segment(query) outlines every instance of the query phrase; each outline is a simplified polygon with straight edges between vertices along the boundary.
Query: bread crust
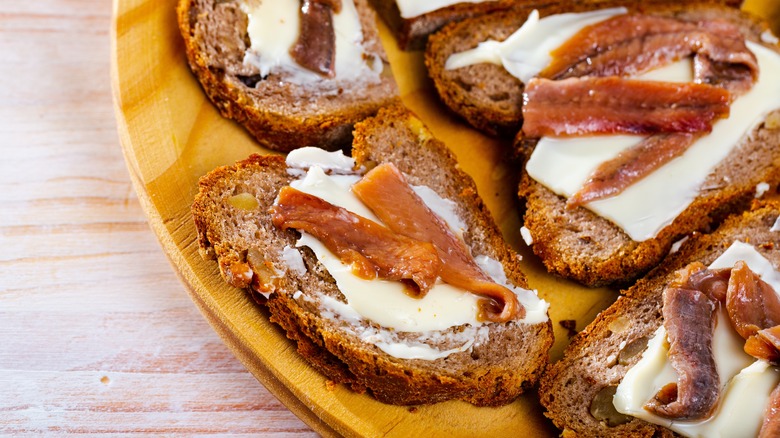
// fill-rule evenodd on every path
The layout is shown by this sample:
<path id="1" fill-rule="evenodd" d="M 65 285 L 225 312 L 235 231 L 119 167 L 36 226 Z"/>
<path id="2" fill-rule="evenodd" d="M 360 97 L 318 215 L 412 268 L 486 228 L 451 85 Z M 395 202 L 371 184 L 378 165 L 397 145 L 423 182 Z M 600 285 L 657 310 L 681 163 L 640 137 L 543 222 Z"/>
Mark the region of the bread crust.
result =
<path id="1" fill-rule="evenodd" d="M 437 31 L 448 23 L 460 21 L 464 19 L 507 9 L 516 4 L 517 0 L 497 0 L 481 3 L 459 3 L 432 11 L 413 18 L 403 18 L 395 0 L 370 0 L 372 5 L 396 36 L 399 48 L 409 51 L 425 49 L 429 35 Z"/>
<path id="2" fill-rule="evenodd" d="M 755 202 L 751 211 L 730 217 L 713 233 L 708 235 L 696 233 L 682 246 L 679 252 L 669 255 L 664 262 L 626 291 L 624 296 L 603 312 L 571 341 L 561 360 L 549 366 L 540 382 L 540 401 L 547 411 L 545 415 L 567 436 L 595 437 L 600 436 L 631 437 L 677 436 L 667 429 L 633 418 L 627 423 L 611 427 L 590 415 L 590 407 L 594 396 L 605 387 L 617 385 L 631 367 L 642 357 L 638 354 L 621 364 L 617 359 L 621 347 L 641 338 L 649 338 L 662 323 L 662 291 L 674 276 L 675 271 L 697 260 L 708 266 L 736 240 L 750 243 L 779 270 L 780 268 L 780 233 L 769 231 L 780 214 L 780 202 Z"/>
<path id="3" fill-rule="evenodd" d="M 349 82 L 328 81 L 327 90 L 321 87 L 303 86 L 286 83 L 274 73 L 259 81 L 257 69 L 243 64 L 243 56 L 250 43 L 246 30 L 247 16 L 240 8 L 238 0 L 221 1 L 215 0 L 180 0 L 177 8 L 178 20 L 189 65 L 209 98 L 224 117 L 235 120 L 242 125 L 265 147 L 285 152 L 304 146 L 317 146 L 331 151 L 350 146 L 354 123 L 374 115 L 380 108 L 399 101 L 397 86 L 391 72 L 375 26 L 375 16 L 365 0 L 354 0 L 359 12 L 367 50 L 380 56 L 384 63 L 379 82 L 352 87 Z"/>
<path id="4" fill-rule="evenodd" d="M 285 268 L 280 252 L 286 245 L 294 248 L 298 236 L 294 230 L 281 231 L 273 226 L 266 212 L 280 188 L 291 181 L 282 157 L 263 157 L 255 155 L 233 166 L 216 169 L 201 179 L 200 189 L 192 208 L 202 254 L 216 256 L 223 277 L 234 286 L 251 288 L 256 294 L 274 289 L 268 299 L 260 298 L 270 311 L 272 321 L 280 325 L 297 345 L 299 353 L 329 379 L 359 392 L 367 392 L 382 402 L 403 405 L 425 404 L 457 399 L 481 406 L 495 406 L 511 402 L 528 387 L 536 383 L 546 363 L 553 340 L 551 321 L 530 325 L 513 321 L 505 324 L 491 323 L 485 325 L 487 340 L 467 351 L 432 361 L 400 359 L 390 356 L 350 331 L 346 322 L 325 317 L 319 304 L 323 296 L 345 301 L 332 278 L 310 250 L 304 248 L 303 259 L 308 271 L 302 274 L 287 269 L 286 275 L 270 278 L 250 260 L 259 257 L 277 270 Z M 499 230 L 477 193 L 473 180 L 458 168 L 453 155 L 405 108 L 396 106 L 381 110 L 378 116 L 356 125 L 353 155 L 359 165 L 370 167 L 383 162 L 393 162 L 406 174 L 411 184 L 423 184 L 456 203 L 458 213 L 469 227 L 464 237 L 473 254 L 483 254 L 501 262 L 511 283 L 527 288 L 519 263 L 519 257 L 503 240 Z M 251 193 L 260 205 L 251 211 L 232 208 L 227 200 L 236 193 Z M 253 269 L 251 280 L 239 274 L 247 263 Z M 455 327 L 446 332 L 456 332 L 469 327 Z"/>
<path id="5" fill-rule="evenodd" d="M 453 70 L 445 70 L 446 61 L 452 54 L 475 48 L 479 43 L 488 39 L 503 41 L 518 29 L 526 20 L 532 10 L 537 9 L 542 17 L 565 12 L 579 12 L 625 5 L 629 10 L 637 12 L 689 10 L 712 5 L 714 14 L 728 14 L 726 7 L 717 5 L 739 6 L 742 1 L 714 0 L 681 3 L 673 0 L 649 0 L 629 3 L 618 0 L 590 0 L 580 2 L 522 2 L 510 9 L 480 16 L 447 25 L 429 38 L 425 54 L 425 64 L 439 96 L 446 106 L 476 129 L 493 136 L 510 137 L 517 134 L 522 124 L 522 103 L 523 83 L 505 70 L 502 66 L 488 63 L 473 65 Z"/>

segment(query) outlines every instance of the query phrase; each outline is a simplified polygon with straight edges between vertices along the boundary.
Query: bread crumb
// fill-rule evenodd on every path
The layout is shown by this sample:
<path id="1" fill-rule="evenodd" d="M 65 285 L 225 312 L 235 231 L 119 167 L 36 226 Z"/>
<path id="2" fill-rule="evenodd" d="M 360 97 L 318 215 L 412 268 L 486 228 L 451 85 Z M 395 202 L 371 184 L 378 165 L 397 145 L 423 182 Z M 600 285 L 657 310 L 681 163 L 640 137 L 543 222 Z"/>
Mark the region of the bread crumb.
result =
<path id="1" fill-rule="evenodd" d="M 576 320 L 563 320 L 559 321 L 559 323 L 562 327 L 568 331 L 567 335 L 571 338 L 577 334 L 576 325 Z"/>
<path id="2" fill-rule="evenodd" d="M 773 225 L 770 229 L 771 232 L 776 232 L 780 231 L 780 216 L 778 216 L 778 217 Z"/>
<path id="3" fill-rule="evenodd" d="M 409 413 L 413 413 L 413 414 L 417 412 L 418 411 L 418 407 L 416 406 L 411 406 L 413 407 L 409 407 L 408 410 Z"/>
<path id="4" fill-rule="evenodd" d="M 760 182 L 756 187 L 755 192 L 755 198 L 760 198 L 770 189 L 770 185 L 768 183 L 764 182 Z"/>
<path id="5" fill-rule="evenodd" d="M 524 226 L 520 228 L 520 232 L 521 236 L 526 244 L 530 247 L 533 243 L 533 238 L 531 234 L 529 229 Z"/>
<path id="6" fill-rule="evenodd" d="M 325 384 L 326 390 L 331 392 L 335 390 L 337 385 L 333 380 L 328 379 L 328 380 L 325 381 Z"/>
<path id="7" fill-rule="evenodd" d="M 680 248 L 689 238 L 689 236 L 685 236 L 685 237 L 673 243 L 671 248 L 670 250 L 670 254 L 678 252 Z"/>

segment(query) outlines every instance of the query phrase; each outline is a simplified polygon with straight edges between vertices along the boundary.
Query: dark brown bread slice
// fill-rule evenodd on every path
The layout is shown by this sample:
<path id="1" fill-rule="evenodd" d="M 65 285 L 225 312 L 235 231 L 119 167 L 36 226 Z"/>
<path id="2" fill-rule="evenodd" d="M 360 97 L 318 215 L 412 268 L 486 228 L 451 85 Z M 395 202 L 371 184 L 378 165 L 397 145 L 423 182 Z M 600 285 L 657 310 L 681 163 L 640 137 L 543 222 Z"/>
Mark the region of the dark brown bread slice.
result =
<path id="1" fill-rule="evenodd" d="M 779 111 L 767 117 L 767 121 L 742 140 L 740 145 L 713 171 L 703 185 L 701 193 L 687 209 L 671 224 L 663 229 L 657 237 L 643 242 L 636 242 L 610 222 L 584 208 L 567 209 L 563 199 L 529 177 L 523 171 L 519 188 L 519 196 L 526 201 L 524 222 L 533 237 L 533 250 L 542 260 L 549 271 L 590 286 L 629 282 L 651 269 L 667 254 L 673 242 L 696 230 L 703 231 L 716 224 L 728 214 L 745 208 L 753 197 L 758 184 L 764 182 L 774 188 L 780 181 L 780 134 Z M 749 40 L 760 43 L 766 27 L 752 17 L 735 9 L 717 5 L 699 5 L 695 7 L 653 6 L 653 14 L 672 15 L 684 19 L 695 20 L 719 18 L 736 23 Z M 516 148 L 520 156 L 529 157 L 537 141 L 517 135 Z M 473 67 L 488 68 L 492 66 L 483 65 Z"/>
<path id="2" fill-rule="evenodd" d="M 604 436 L 627 437 L 674 436 L 669 430 L 634 418 L 623 418 L 624 424 L 609 426 L 606 420 L 598 420 L 589 412 L 595 396 L 607 393 L 609 387 L 615 387 L 629 369 L 639 361 L 642 348 L 637 348 L 632 355 L 627 352 L 635 346 L 644 344 L 662 323 L 662 291 L 673 277 L 675 271 L 694 261 L 709 265 L 736 240 L 752 244 L 776 269 L 780 269 L 780 232 L 770 231 L 780 214 L 780 203 L 768 202 L 754 207 L 752 211 L 730 217 L 712 235 L 695 234 L 681 247 L 680 251 L 670 255 L 646 277 L 640 280 L 572 340 L 562 359 L 548 367 L 540 383 L 540 398 L 547 415 L 566 436 L 600 437 Z M 620 360 L 621 345 L 625 345 L 624 360 Z M 614 423 L 619 423 L 620 414 L 615 411 Z"/>
<path id="3" fill-rule="evenodd" d="M 513 136 L 519 131 L 522 121 L 522 103 L 523 83 L 499 65 L 483 63 L 452 70 L 445 70 L 445 64 L 450 55 L 474 48 L 480 43 L 489 39 L 503 41 L 524 23 L 533 9 L 538 9 L 541 17 L 560 13 L 585 11 L 625 5 L 631 11 L 642 12 L 670 10 L 695 11 L 700 8 L 702 14 L 721 15 L 731 15 L 731 11 L 717 5 L 724 4 L 738 6 L 742 1 L 718 0 L 687 2 L 683 3 L 672 0 L 648 0 L 641 2 L 628 2 L 617 0 L 588 0 L 580 2 L 523 2 L 509 10 L 484 15 L 448 25 L 430 37 L 425 55 L 425 63 L 441 100 L 452 110 L 474 127 L 488 134 L 506 137 Z M 759 36 L 763 28 L 750 21 L 750 26 L 755 26 Z M 706 13 L 707 5 L 716 5 Z"/>
<path id="4" fill-rule="evenodd" d="M 726 215 L 744 210 L 755 196 L 760 183 L 768 183 L 770 192 L 776 190 L 780 179 L 780 110 L 775 110 L 749 134 L 745 136 L 729 155 L 712 171 L 702 185 L 699 194 L 692 202 L 672 223 L 661 230 L 656 237 L 642 242 L 634 241 L 624 232 L 609 221 L 584 208 L 567 209 L 565 200 L 522 172 L 518 195 L 525 200 L 524 225 L 533 237 L 532 250 L 542 259 L 548 271 L 577 281 L 588 286 L 598 286 L 617 283 L 625 284 L 647 272 L 665 256 L 675 241 L 694 231 L 705 231 L 716 226 Z M 518 138 L 516 145 L 520 155 L 529 156 L 536 142 Z"/>
<path id="5" fill-rule="evenodd" d="M 351 141 L 353 124 L 375 114 L 379 108 L 398 100 L 398 91 L 378 36 L 374 12 L 367 6 L 367 0 L 354 0 L 359 12 L 367 51 L 380 57 L 384 60 L 384 68 L 379 82 L 354 85 L 348 81 L 327 80 L 318 86 L 291 84 L 274 72 L 262 79 L 257 68 L 243 64 L 244 54 L 249 46 L 249 38 L 246 31 L 248 17 L 240 8 L 238 0 L 180 0 L 178 7 L 179 26 L 184 40 L 186 53 L 191 68 L 200 81 L 206 93 L 222 115 L 235 120 L 244 126 L 262 145 L 275 150 L 286 151 L 305 146 L 316 146 L 331 150 L 348 147 Z"/>
<path id="6" fill-rule="evenodd" d="M 388 25 L 394 33 L 399 46 L 403 50 L 424 50 L 429 35 L 449 23 L 484 14 L 509 8 L 516 4 L 517 0 L 497 0 L 480 3 L 459 3 L 411 18 L 403 18 L 398 7 L 396 0 L 370 0 L 371 4 L 377 11 L 380 16 Z"/>
<path id="7" fill-rule="evenodd" d="M 484 326 L 489 339 L 470 350 L 432 361 L 397 359 L 360 340 L 353 326 L 324 316 L 319 305 L 325 296 L 345 301 L 332 278 L 307 247 L 302 251 L 306 272 L 298 273 L 286 266 L 281 254 L 285 246 L 295 247 L 296 231 L 283 232 L 273 226 L 267 213 L 280 188 L 292 181 L 282 157 L 253 156 L 233 166 L 218 168 L 201 179 L 200 190 L 192 207 L 202 254 L 217 257 L 223 277 L 234 286 L 250 288 L 256 292 L 274 291 L 265 302 L 271 313 L 271 320 L 286 329 L 288 337 L 296 341 L 299 353 L 328 378 L 360 392 L 367 391 L 381 401 L 401 405 L 433 403 L 450 399 L 459 399 L 478 405 L 500 405 L 512 401 L 527 387 L 535 383 L 547 361 L 547 353 L 553 341 L 550 321 L 529 326 L 515 321 L 504 324 L 492 323 Z M 456 203 L 458 213 L 469 227 L 464 237 L 473 254 L 486 255 L 502 263 L 507 276 L 514 285 L 526 286 L 517 255 L 504 241 L 490 214 L 478 196 L 473 180 L 459 169 L 452 153 L 427 130 L 418 119 L 401 106 L 380 110 L 377 117 L 356 125 L 353 154 L 358 164 L 368 168 L 383 162 L 392 162 L 407 175 L 411 184 L 423 184 Z M 232 206 L 230 198 L 238 194 L 250 194 L 249 209 Z M 399 337 L 430 344 L 434 342 L 417 335 L 398 333 Z M 286 271 L 286 275 L 274 279 L 271 268 Z M 360 330 L 376 326 L 363 321 Z M 446 332 L 457 332 L 468 327 L 456 327 Z M 454 348 L 449 344 L 434 344 L 439 347 Z"/>

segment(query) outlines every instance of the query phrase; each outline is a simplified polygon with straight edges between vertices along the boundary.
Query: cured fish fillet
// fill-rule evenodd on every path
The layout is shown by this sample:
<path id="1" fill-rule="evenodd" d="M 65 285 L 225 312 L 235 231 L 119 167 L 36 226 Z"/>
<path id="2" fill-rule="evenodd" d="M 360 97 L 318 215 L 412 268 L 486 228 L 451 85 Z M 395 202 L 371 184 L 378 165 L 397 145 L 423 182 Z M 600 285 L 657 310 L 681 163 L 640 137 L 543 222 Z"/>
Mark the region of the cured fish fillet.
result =
<path id="1" fill-rule="evenodd" d="M 504 322 L 525 314 L 525 310 L 517 300 L 516 295 L 507 288 L 496 283 L 479 268 L 463 242 L 452 232 L 447 224 L 426 206 L 408 184 L 399 170 L 392 163 L 385 163 L 368 172 L 351 190 L 394 232 L 418 240 L 433 243 L 442 262 L 441 278 L 445 282 L 484 297 L 493 302 L 482 303 L 480 311 L 480 319 L 498 322 Z"/>
<path id="2" fill-rule="evenodd" d="M 674 83 L 623 79 L 615 76 L 605 77 L 574 78 L 558 81 L 534 78 L 525 86 L 523 114 L 524 118 L 523 132 L 531 137 L 621 133 L 638 134 L 649 134 L 675 132 L 707 132 L 711 130 L 713 121 L 729 115 L 729 93 L 725 89 L 708 85 L 691 83 Z"/>

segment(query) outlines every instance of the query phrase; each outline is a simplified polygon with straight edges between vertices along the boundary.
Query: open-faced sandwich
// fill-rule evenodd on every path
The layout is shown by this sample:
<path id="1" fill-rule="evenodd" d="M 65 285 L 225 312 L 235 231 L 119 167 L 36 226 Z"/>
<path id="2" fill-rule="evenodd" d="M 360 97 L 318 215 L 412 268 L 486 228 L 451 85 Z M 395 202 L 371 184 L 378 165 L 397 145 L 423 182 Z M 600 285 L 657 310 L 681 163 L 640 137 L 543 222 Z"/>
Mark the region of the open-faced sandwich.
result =
<path id="1" fill-rule="evenodd" d="M 270 1 L 250 0 L 180 0 L 178 11 L 179 23 L 191 69 L 199 79 L 206 93 L 223 116 L 239 121 L 263 146 L 285 152 L 302 146 L 315 146 L 330 150 L 349 147 L 354 124 L 397 100 L 398 90 L 378 36 L 374 13 L 364 0 L 281 0 Z"/>
<path id="2" fill-rule="evenodd" d="M 591 11 L 545 15 L 545 11 L 534 11 L 520 28 L 501 42 L 489 41 L 446 57 L 449 67 L 480 68 L 489 77 L 497 71 L 512 78 L 525 117 L 515 145 L 525 160 L 518 194 L 526 202 L 523 235 L 549 271 L 592 286 L 631 281 L 657 264 L 670 250 L 674 242 L 696 230 L 707 230 L 728 214 L 745 209 L 752 198 L 776 187 L 780 178 L 780 56 L 776 39 L 766 26 L 744 12 L 723 5 L 688 3 L 681 5 L 616 7 Z M 453 39 L 459 28 L 455 26 L 441 32 Z"/>
<path id="3" fill-rule="evenodd" d="M 308 147 L 291 152 L 287 158 L 255 155 L 230 167 L 218 168 L 202 178 L 192 209 L 203 256 L 217 259 L 222 275 L 229 284 L 248 289 L 269 309 L 272 321 L 278 323 L 297 344 L 298 352 L 329 379 L 393 404 L 426 404 L 456 398 L 479 406 L 507 404 L 536 381 L 545 365 L 553 338 L 545 301 L 527 287 L 517 254 L 506 244 L 476 190 L 473 180 L 459 169 L 452 153 L 407 109 L 397 106 L 381 110 L 377 116 L 357 124 L 351 157 Z"/>
<path id="4" fill-rule="evenodd" d="M 540 384 L 540 396 L 547 415 L 567 436 L 618 437 L 684 436 L 689 437 L 777 437 L 780 432 L 780 276 L 780 204 L 766 203 L 749 212 L 731 217 L 711 235 L 694 235 L 646 277 L 642 279 L 573 339 L 563 358 L 549 367 Z"/>

